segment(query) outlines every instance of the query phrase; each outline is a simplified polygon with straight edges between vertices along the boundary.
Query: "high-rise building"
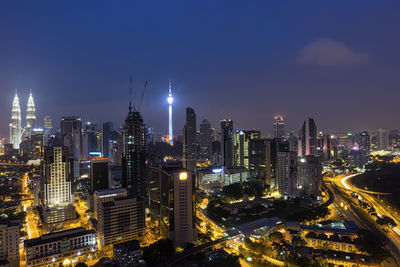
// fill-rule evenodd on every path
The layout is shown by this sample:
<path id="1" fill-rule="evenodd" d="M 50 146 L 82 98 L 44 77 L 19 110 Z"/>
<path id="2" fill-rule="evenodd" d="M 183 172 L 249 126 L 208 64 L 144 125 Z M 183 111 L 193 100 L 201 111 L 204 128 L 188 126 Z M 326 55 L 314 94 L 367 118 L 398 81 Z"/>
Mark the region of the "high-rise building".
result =
<path id="1" fill-rule="evenodd" d="M 110 143 L 114 137 L 113 136 L 113 123 L 111 122 L 106 122 L 101 125 L 101 144 L 102 144 L 101 148 L 102 156 L 108 158 L 110 158 Z"/>
<path id="2" fill-rule="evenodd" d="M 46 130 L 50 132 L 50 134 L 53 130 L 53 118 L 50 116 L 45 116 L 44 119 L 44 130 Z"/>
<path id="3" fill-rule="evenodd" d="M 34 101 L 33 99 L 32 92 L 30 92 L 30 93 L 27 105 L 26 120 L 26 129 L 29 131 L 35 128 L 36 126 L 36 118 Z"/>
<path id="4" fill-rule="evenodd" d="M 106 232 L 100 233 L 103 237 L 103 243 L 113 243 L 115 238 L 120 238 L 117 234 L 122 233 L 125 237 L 117 243 L 131 240 L 138 235 L 141 235 L 145 226 L 145 208 L 144 206 L 146 194 L 146 178 L 147 168 L 146 164 L 147 150 L 147 128 L 139 111 L 134 108 L 130 101 L 129 110 L 122 131 L 122 187 L 126 189 L 131 199 L 124 201 L 115 201 L 109 206 L 104 206 L 106 211 L 109 207 L 115 206 L 118 211 L 121 206 L 122 213 L 125 206 L 132 210 L 130 213 L 130 218 L 124 218 L 128 222 L 118 221 L 116 230 L 106 230 L 111 232 L 108 234 Z M 106 239 L 106 235 L 110 235 L 110 239 Z M 117 211 L 115 217 L 118 218 L 119 214 Z M 107 214 L 103 213 L 107 219 Z M 118 226 L 126 224 L 126 226 Z"/>
<path id="5" fill-rule="evenodd" d="M 46 224 L 55 223 L 64 221 L 75 218 L 76 214 L 73 204 L 74 199 L 71 182 L 71 177 L 68 150 L 62 147 L 43 147 L 43 160 L 41 164 L 41 198 L 43 210 L 43 217 Z"/>
<path id="6" fill-rule="evenodd" d="M 360 132 L 357 136 L 357 141 L 358 147 L 361 152 L 366 158 L 369 157 L 371 148 L 371 137 L 369 132 L 367 131 L 362 131 L 364 132 Z"/>
<path id="7" fill-rule="evenodd" d="M 380 128 L 376 131 L 377 149 L 380 150 L 386 150 L 390 148 L 389 145 L 389 131 L 388 129 Z"/>
<path id="8" fill-rule="evenodd" d="M 82 158 L 82 144 L 81 131 L 82 133 L 82 125 L 81 118 L 72 116 L 73 117 L 62 117 L 60 123 L 61 136 L 61 140 L 63 145 L 68 148 L 69 155 L 73 158 L 72 171 L 74 179 L 77 180 L 80 175 L 79 168 L 79 163 Z"/>
<path id="9" fill-rule="evenodd" d="M 249 144 L 251 140 L 256 139 L 260 139 L 261 135 L 260 131 L 254 130 L 236 130 L 234 137 L 235 159 L 235 165 L 238 167 L 243 167 L 247 169 L 249 169 L 249 161 L 250 149 Z"/>
<path id="10" fill-rule="evenodd" d="M 128 114 L 123 127 L 122 145 L 123 179 L 122 184 L 123 188 L 127 189 L 130 194 L 144 199 L 145 195 L 146 173 L 146 154 L 147 156 L 146 126 L 143 121 L 141 114 L 130 105 Z"/>
<path id="11" fill-rule="evenodd" d="M 298 145 L 299 147 L 298 155 L 301 156 L 312 155 L 316 155 L 317 141 L 317 130 L 316 125 L 313 119 L 308 117 L 307 117 L 304 122 L 302 128 L 300 132 L 299 141 Z"/>
<path id="12" fill-rule="evenodd" d="M 10 143 L 14 145 L 13 146 L 14 149 L 18 149 L 22 139 L 21 112 L 19 100 L 17 93 L 16 93 L 13 101 L 12 110 L 12 119 L 10 125 L 9 123 L 10 131 Z"/>
<path id="13" fill-rule="evenodd" d="M 294 195 L 296 191 L 296 170 L 297 156 L 296 152 L 277 152 L 277 174 L 278 190 L 281 195 Z"/>
<path id="14" fill-rule="evenodd" d="M 119 189 L 104 189 L 95 191 L 93 196 L 94 202 L 93 209 L 94 213 L 94 217 L 97 221 L 98 220 L 99 208 L 100 204 L 103 203 L 112 201 L 114 199 L 123 197 L 127 197 L 127 193 L 126 189 L 122 188 L 117 188 Z"/>
<path id="15" fill-rule="evenodd" d="M 1 222 L 0 225 L 0 261 L 4 261 L 4 260 L 8 261 L 9 265 L 4 266 L 20 266 L 20 257 L 19 244 L 20 240 L 19 229 L 19 224 L 14 222 Z"/>
<path id="16" fill-rule="evenodd" d="M 194 174 L 188 170 L 177 167 L 178 168 L 163 168 L 160 175 L 161 194 L 160 199 L 161 232 L 165 238 L 173 240 L 176 247 L 184 247 L 188 243 L 192 243 L 197 240 L 197 232 L 195 224 L 195 193 Z"/>
<path id="17" fill-rule="evenodd" d="M 102 247 L 112 244 L 113 245 L 136 239 L 142 235 L 145 227 L 144 212 L 144 204 L 143 200 L 133 196 L 126 196 L 128 197 L 115 198 L 111 201 L 102 203 L 99 204 L 98 213 L 98 226 L 97 228 L 99 240 Z"/>
<path id="18" fill-rule="evenodd" d="M 221 121 L 221 148 L 222 160 L 223 166 L 227 169 L 232 168 L 234 160 L 233 145 L 233 121 L 230 119 L 224 119 L 222 120 Z"/>
<path id="19" fill-rule="evenodd" d="M 92 160 L 91 158 L 90 177 L 91 181 L 90 186 L 90 194 L 94 194 L 94 192 L 99 190 L 106 189 L 110 188 L 110 184 L 111 176 L 109 165 L 109 159 L 107 158 L 93 158 Z"/>
<path id="20" fill-rule="evenodd" d="M 322 182 L 322 166 L 319 157 L 312 155 L 308 155 L 303 157 L 299 157 L 297 164 L 298 164 L 297 171 L 297 189 L 300 195 L 311 195 L 318 196 Z"/>
<path id="21" fill-rule="evenodd" d="M 169 137 L 169 142 L 172 146 L 174 138 L 173 135 L 173 129 L 172 112 L 172 108 L 173 100 L 171 82 L 169 84 L 169 91 L 167 101 L 169 105 L 169 132 L 168 139 Z"/>
<path id="22" fill-rule="evenodd" d="M 274 190 L 279 190 L 278 172 L 279 172 L 278 158 L 278 154 L 281 152 L 285 153 L 290 152 L 290 149 L 289 142 L 284 141 L 280 138 L 275 138 L 271 140 L 270 141 L 270 189 L 276 191 Z"/>
<path id="23" fill-rule="evenodd" d="M 189 170 L 194 172 L 196 167 L 197 154 L 196 131 L 196 114 L 192 108 L 188 107 L 186 110 L 186 123 L 183 130 L 183 167 Z"/>
<path id="24" fill-rule="evenodd" d="M 283 138 L 285 134 L 284 131 L 284 121 L 283 116 L 276 116 L 274 117 L 273 128 L 274 129 L 273 136 L 275 138 Z"/>
<path id="25" fill-rule="evenodd" d="M 92 152 L 99 152 L 99 150 L 97 144 L 97 125 L 90 122 L 87 122 L 86 125 L 86 131 L 88 139 L 88 149 L 89 153 Z"/>
<path id="26" fill-rule="evenodd" d="M 334 151 L 333 144 L 331 140 L 331 136 L 329 135 L 323 135 L 320 137 L 321 143 L 320 148 L 322 152 L 322 157 L 325 161 L 329 160 L 333 157 Z"/>
<path id="27" fill-rule="evenodd" d="M 270 184 L 271 168 L 271 142 L 268 140 L 263 138 L 261 139 L 254 139 L 250 140 L 249 145 L 249 169 L 251 177 L 258 180 L 264 186 Z"/>
<path id="28" fill-rule="evenodd" d="M 209 120 L 204 119 L 200 124 L 199 142 L 200 146 L 199 151 L 199 159 L 204 160 L 212 161 L 212 131 Z"/>

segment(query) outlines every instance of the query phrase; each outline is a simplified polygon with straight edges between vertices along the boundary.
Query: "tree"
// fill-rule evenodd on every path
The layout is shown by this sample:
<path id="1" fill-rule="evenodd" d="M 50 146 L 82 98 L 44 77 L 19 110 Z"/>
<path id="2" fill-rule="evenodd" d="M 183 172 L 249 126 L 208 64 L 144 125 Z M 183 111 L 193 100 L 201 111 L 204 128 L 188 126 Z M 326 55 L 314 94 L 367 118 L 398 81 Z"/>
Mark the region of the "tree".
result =
<path id="1" fill-rule="evenodd" d="M 236 267 L 240 267 L 239 257 L 238 256 L 226 255 L 226 256 L 218 258 L 209 263 L 206 264 L 206 267 L 218 267 L 223 266 Z"/>
<path id="2" fill-rule="evenodd" d="M 147 247 L 143 248 L 143 258 L 149 266 L 154 266 L 172 256 L 173 256 L 174 252 L 174 248 L 172 240 L 168 239 L 161 239 L 156 242 L 152 244 Z"/>
<path id="3" fill-rule="evenodd" d="M 283 234 L 280 232 L 274 232 L 270 234 L 269 235 L 269 239 L 273 242 L 277 243 L 281 243 L 283 239 Z"/>
<path id="4" fill-rule="evenodd" d="M 227 186 L 224 186 L 222 192 L 222 199 L 227 202 L 234 200 L 239 200 L 243 195 L 243 188 L 241 184 L 239 183 L 235 183 Z"/>
<path id="5" fill-rule="evenodd" d="M 294 239 L 293 237 L 292 244 L 293 246 L 298 247 L 306 246 L 306 241 L 304 240 L 300 237 L 295 237 Z"/>
<path id="6" fill-rule="evenodd" d="M 356 245 L 359 250 L 367 253 L 371 255 L 371 256 L 379 261 L 382 261 L 390 255 L 388 251 L 384 248 L 385 246 L 384 242 L 381 238 L 377 236 L 372 232 L 368 230 L 363 229 L 359 231 L 359 235 L 355 242 Z"/>

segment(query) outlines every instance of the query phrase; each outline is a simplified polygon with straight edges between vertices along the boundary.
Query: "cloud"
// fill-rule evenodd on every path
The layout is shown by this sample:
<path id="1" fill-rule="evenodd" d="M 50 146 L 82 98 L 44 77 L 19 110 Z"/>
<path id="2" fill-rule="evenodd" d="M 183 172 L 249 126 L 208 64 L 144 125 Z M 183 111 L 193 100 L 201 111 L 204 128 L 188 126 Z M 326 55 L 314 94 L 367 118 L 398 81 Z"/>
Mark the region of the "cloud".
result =
<path id="1" fill-rule="evenodd" d="M 324 38 L 320 38 L 306 45 L 301 51 L 298 59 L 300 63 L 307 64 L 317 65 L 322 66 L 328 66 L 349 65 L 362 63 L 367 61 L 369 57 L 368 54 L 356 52 L 347 47 L 343 44 L 339 42 L 330 39 Z"/>

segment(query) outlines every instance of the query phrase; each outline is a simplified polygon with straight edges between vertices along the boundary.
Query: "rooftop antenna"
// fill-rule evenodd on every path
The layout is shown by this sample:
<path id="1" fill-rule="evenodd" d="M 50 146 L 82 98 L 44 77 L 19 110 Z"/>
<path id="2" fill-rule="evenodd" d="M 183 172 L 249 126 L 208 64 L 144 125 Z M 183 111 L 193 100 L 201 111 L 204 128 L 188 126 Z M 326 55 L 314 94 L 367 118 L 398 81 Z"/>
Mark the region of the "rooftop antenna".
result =
<path id="1" fill-rule="evenodd" d="M 130 93 L 129 108 L 129 112 L 132 112 L 132 74 L 130 77 Z"/>

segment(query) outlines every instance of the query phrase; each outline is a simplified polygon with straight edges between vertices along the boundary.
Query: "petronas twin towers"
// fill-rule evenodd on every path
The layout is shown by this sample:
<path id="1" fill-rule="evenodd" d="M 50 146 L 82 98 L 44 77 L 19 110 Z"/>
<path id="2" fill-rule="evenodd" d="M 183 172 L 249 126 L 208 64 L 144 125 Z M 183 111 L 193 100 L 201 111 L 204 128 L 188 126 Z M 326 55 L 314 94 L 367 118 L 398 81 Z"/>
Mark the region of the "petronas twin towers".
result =
<path id="1" fill-rule="evenodd" d="M 24 130 L 29 136 L 30 131 L 35 127 L 36 119 L 35 111 L 35 107 L 33 99 L 32 92 L 31 92 L 28 100 L 26 116 L 26 124 L 25 128 L 22 128 L 21 121 L 21 111 L 19 99 L 16 92 L 13 102 L 12 109 L 12 116 L 10 125 L 10 142 L 13 146 L 14 149 L 19 149 L 19 146 L 22 140 L 22 136 L 24 135 Z"/>

